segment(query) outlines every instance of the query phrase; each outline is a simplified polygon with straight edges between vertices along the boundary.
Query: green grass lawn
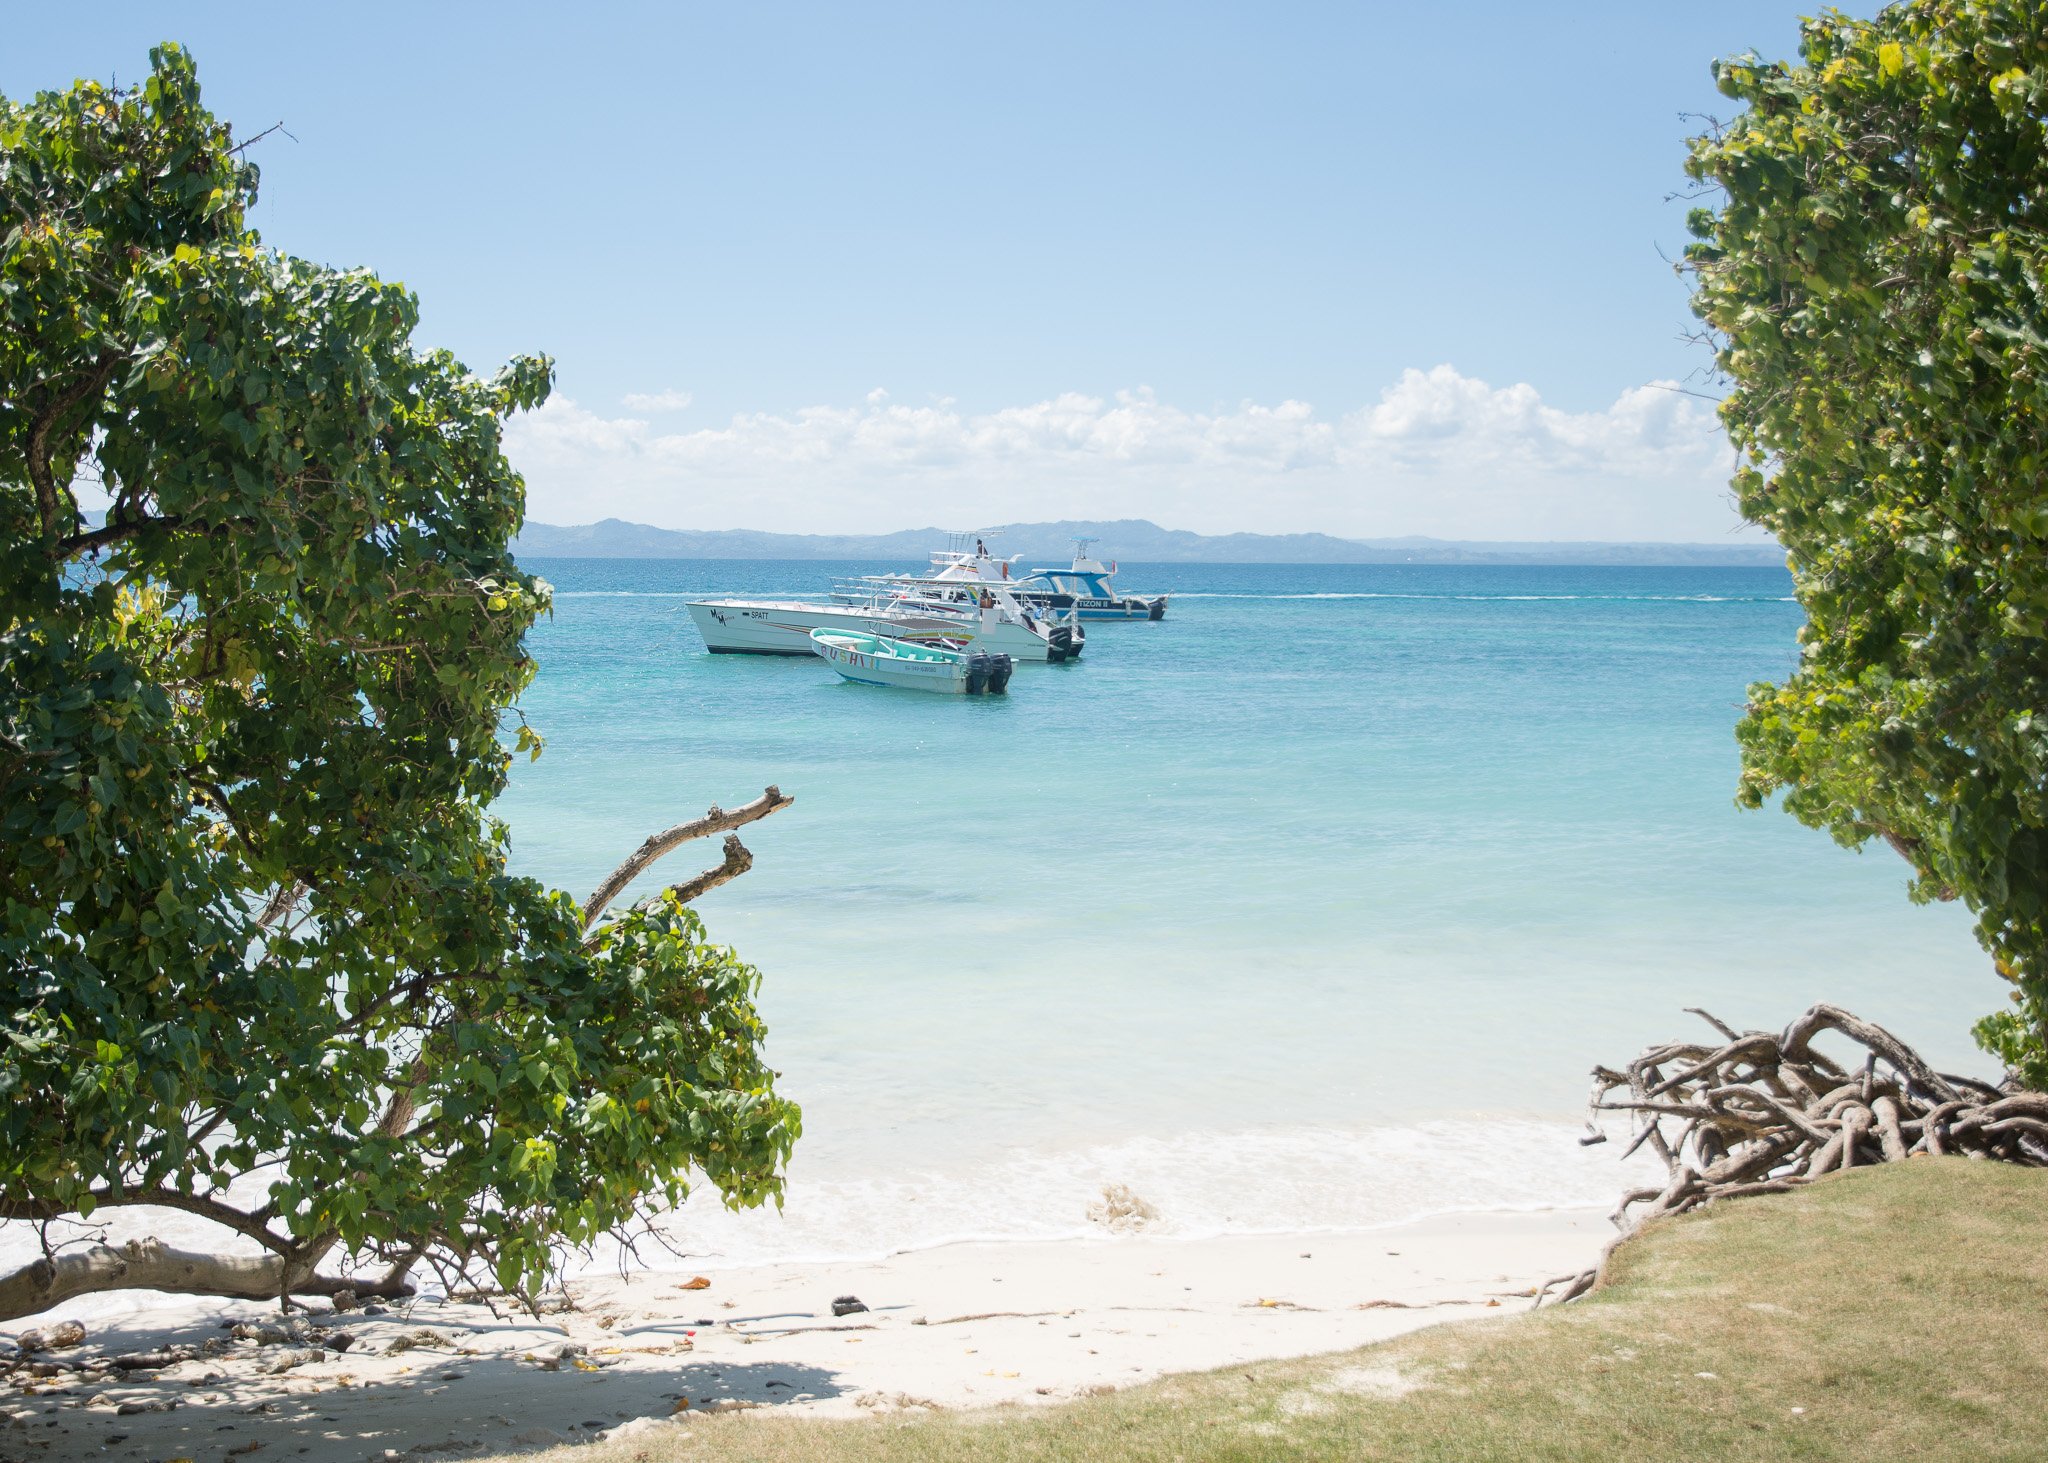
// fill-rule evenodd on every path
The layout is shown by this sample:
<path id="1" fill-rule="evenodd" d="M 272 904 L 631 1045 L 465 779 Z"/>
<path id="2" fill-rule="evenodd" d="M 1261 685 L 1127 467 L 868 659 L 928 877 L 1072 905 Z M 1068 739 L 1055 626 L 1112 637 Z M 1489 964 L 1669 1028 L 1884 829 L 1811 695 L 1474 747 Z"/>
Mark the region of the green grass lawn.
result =
<path id="1" fill-rule="evenodd" d="M 1618 1251 L 1605 1286 L 1571 1307 L 1434 1328 L 1358 1351 L 1181 1377 L 1065 1405 L 834 1422 L 760 1412 L 699 1420 L 677 1436 L 576 1449 L 577 1459 L 838 1463 L 842 1460 L 1038 1460 L 1348 1459 L 1684 1463 L 1931 1459 L 2048 1460 L 2048 1173 L 1968 1160 L 1925 1158 L 1838 1175 L 1793 1195 L 1742 1200 L 1654 1226 Z"/>

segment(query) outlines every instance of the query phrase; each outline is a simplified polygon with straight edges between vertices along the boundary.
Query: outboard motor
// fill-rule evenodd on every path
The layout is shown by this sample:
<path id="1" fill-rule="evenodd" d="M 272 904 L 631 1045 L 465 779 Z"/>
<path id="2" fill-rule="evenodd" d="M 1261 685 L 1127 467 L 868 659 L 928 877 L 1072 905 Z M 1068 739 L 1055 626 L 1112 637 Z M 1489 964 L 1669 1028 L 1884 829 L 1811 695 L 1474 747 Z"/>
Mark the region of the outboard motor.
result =
<path id="1" fill-rule="evenodd" d="M 1061 663 L 1079 653 L 1075 650 L 1072 630 L 1065 626 L 1054 626 L 1049 629 L 1047 640 L 1048 650 L 1047 658 L 1050 663 Z"/>
<path id="2" fill-rule="evenodd" d="M 1159 621 L 1163 620 L 1166 608 L 1166 601 L 1163 596 L 1150 601 L 1147 618 L 1151 621 Z"/>
<path id="3" fill-rule="evenodd" d="M 988 681 L 988 689 L 991 693 L 1000 694 L 1005 692 L 1013 671 L 1013 661 L 1007 653 L 996 653 L 989 657 L 991 665 Z"/>
<path id="4" fill-rule="evenodd" d="M 967 658 L 967 671 L 965 689 L 968 694 L 980 694 L 989 689 L 995 657 L 986 652 L 970 652 Z"/>

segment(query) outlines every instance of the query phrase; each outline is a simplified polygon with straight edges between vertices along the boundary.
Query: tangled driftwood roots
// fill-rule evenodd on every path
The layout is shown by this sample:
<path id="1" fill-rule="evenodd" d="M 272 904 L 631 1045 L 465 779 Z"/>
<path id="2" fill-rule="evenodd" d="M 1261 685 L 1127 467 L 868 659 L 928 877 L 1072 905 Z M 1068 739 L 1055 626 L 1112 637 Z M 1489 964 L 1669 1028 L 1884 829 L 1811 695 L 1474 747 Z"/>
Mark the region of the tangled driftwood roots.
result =
<path id="1" fill-rule="evenodd" d="M 1693 1010 L 1726 1038 L 1718 1045 L 1675 1043 L 1650 1048 L 1621 1071 L 1595 1067 L 1589 1143 L 1606 1141 L 1597 1125 L 1600 1113 L 1631 1113 L 1637 1132 L 1624 1157 L 1647 1145 L 1667 1166 L 1666 1184 L 1627 1192 L 1613 1216 L 1623 1238 L 1643 1223 L 1729 1197 L 1784 1192 L 1840 1169 L 1926 1154 L 1957 1154 L 2048 1167 L 2048 1093 L 2013 1090 L 1933 1070 L 1917 1053 L 1882 1028 L 1832 1006 L 1817 1004 L 1780 1033 L 1737 1033 L 1704 1011 Z M 1549 1282 L 1537 1300 L 1571 1301 L 1592 1287 L 1598 1268 Z M 1833 1032 L 1863 1051 L 1862 1061 L 1845 1068 L 1811 1046 L 1821 1032 Z"/>

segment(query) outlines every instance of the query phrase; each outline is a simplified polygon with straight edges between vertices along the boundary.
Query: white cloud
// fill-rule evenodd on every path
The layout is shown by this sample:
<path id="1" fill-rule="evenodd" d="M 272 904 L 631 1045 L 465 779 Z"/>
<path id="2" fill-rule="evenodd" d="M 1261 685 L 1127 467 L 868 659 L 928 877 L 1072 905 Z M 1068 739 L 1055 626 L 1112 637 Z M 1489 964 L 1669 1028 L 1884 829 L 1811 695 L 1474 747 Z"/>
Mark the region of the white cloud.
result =
<path id="1" fill-rule="evenodd" d="M 734 415 L 724 426 L 662 433 L 641 417 L 605 418 L 561 397 L 511 425 L 507 450 L 529 479 L 531 515 L 542 522 L 581 522 L 609 514 L 674 527 L 840 532 L 1073 517 L 1141 517 L 1196 531 L 1322 531 L 1351 536 L 1719 540 L 1738 524 L 1724 488 L 1731 457 L 1709 406 L 1663 382 L 1628 388 L 1607 408 L 1573 413 L 1546 404 L 1531 384 L 1498 387 L 1443 366 L 1406 372 L 1373 402 L 1331 416 L 1296 400 L 1196 411 L 1165 403 L 1142 387 L 1103 398 L 1074 393 L 980 413 L 961 410 L 949 397 L 927 406 L 894 404 L 879 387 L 860 404 Z"/>
<path id="2" fill-rule="evenodd" d="M 629 393 L 622 398 L 622 404 L 630 411 L 654 413 L 670 413 L 679 412 L 689 407 L 693 400 L 692 392 L 673 389 L 667 389 L 653 394 Z"/>

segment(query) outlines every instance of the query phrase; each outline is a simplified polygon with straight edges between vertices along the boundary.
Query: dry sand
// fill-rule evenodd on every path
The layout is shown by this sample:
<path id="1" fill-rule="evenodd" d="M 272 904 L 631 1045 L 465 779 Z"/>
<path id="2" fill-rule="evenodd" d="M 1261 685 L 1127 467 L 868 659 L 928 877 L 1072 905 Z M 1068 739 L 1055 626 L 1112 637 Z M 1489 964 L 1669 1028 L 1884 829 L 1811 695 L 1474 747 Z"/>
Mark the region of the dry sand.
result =
<path id="1" fill-rule="evenodd" d="M 576 1311 L 542 1317 L 494 1317 L 486 1307 L 427 1300 L 381 1313 L 302 1316 L 303 1339 L 269 1344 L 230 1337 L 233 1322 L 279 1322 L 275 1307 L 204 1302 L 93 1319 L 84 1345 L 44 1355 L 67 1369 L 33 1380 L 20 1369 L 0 1388 L 0 1460 L 110 1459 L 126 1463 L 219 1463 L 261 1452 L 259 1463 L 464 1456 L 687 1425 L 691 1415 L 755 1404 L 828 1416 L 911 1407 L 957 1408 L 1047 1401 L 1187 1371 L 1349 1348 L 1422 1326 L 1528 1304 L 1515 1293 L 1592 1261 L 1612 1231 L 1600 1214 L 1576 1212 L 1452 1216 L 1366 1233 L 1175 1240 L 1134 1234 L 1051 1244 L 958 1245 L 865 1263 L 778 1266 L 710 1273 L 706 1289 L 681 1289 L 690 1275 L 662 1272 L 576 1283 Z M 98 1359 L 183 1345 L 204 1353 L 157 1370 L 114 1372 Z M 271 1374 L 268 1370 L 345 1331 L 354 1344 Z M 832 1301 L 850 1294 L 869 1308 L 835 1318 Z"/>

